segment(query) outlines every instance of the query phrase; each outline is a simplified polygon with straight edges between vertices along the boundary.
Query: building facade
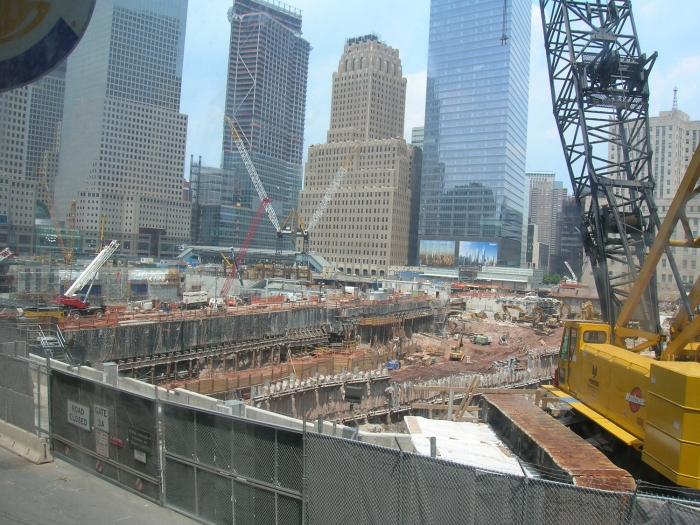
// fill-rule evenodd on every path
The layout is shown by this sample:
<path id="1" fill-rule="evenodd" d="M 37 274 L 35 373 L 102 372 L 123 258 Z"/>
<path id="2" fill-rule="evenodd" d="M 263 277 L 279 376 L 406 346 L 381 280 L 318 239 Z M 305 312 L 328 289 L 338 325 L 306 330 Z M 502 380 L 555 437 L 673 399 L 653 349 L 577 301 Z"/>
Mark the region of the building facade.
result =
<path id="1" fill-rule="evenodd" d="M 187 5 L 187 0 L 164 2 L 157 0 L 99 0 L 96 5 L 91 22 L 83 38 L 69 58 L 59 165 L 55 194 L 56 212 L 64 218 L 74 199 L 77 205 L 76 224 L 83 237 L 83 249 L 87 254 L 95 251 L 100 238 L 102 217 L 105 217 L 104 238 L 119 240 L 121 253 L 133 256 L 170 256 L 177 253 L 177 246 L 190 241 L 190 203 L 183 200 L 184 153 L 186 139 L 187 117 L 179 112 Z"/>
<path id="2" fill-rule="evenodd" d="M 416 127 L 412 128 L 411 143 L 414 147 L 423 148 L 424 139 L 424 127 Z"/>
<path id="3" fill-rule="evenodd" d="M 419 157 L 416 150 L 403 139 L 406 86 L 398 51 L 379 41 L 375 34 L 347 39 L 337 71 L 333 73 L 332 107 L 327 143 L 309 146 L 303 188 L 299 195 L 299 208 L 305 221 L 310 220 L 342 164 L 348 158 L 350 163 L 341 185 L 316 226 L 309 231 L 310 250 L 322 255 L 341 273 L 357 275 L 385 276 L 390 265 L 407 265 L 411 243 L 411 209 L 415 191 L 420 183 Z"/>
<path id="4" fill-rule="evenodd" d="M 229 11 L 231 28 L 225 109 L 226 115 L 233 120 L 248 147 L 250 157 L 282 224 L 296 203 L 301 185 L 306 96 L 310 45 L 302 36 L 302 19 L 300 11 L 281 2 L 270 2 L 263 0 L 237 0 Z M 260 202 L 238 150 L 232 139 L 228 124 L 224 122 L 222 169 L 236 173 L 243 191 L 239 207 L 249 211 L 243 215 L 247 221 L 240 224 L 244 235 Z M 270 221 L 266 219 L 261 222 L 251 243 L 251 247 L 268 248 L 275 245 L 276 232 Z"/>
<path id="5" fill-rule="evenodd" d="M 560 230 L 562 226 L 561 220 L 562 204 L 567 195 L 567 189 L 563 187 L 563 182 L 555 180 L 555 172 L 528 172 L 529 186 L 529 199 L 528 222 L 538 226 L 538 237 L 540 242 L 549 246 L 549 256 L 558 254 L 561 235 Z M 542 267 L 545 271 L 549 271 L 549 259 Z"/>
<path id="6" fill-rule="evenodd" d="M 34 253 L 34 243 L 38 241 L 34 231 L 34 214 L 38 205 L 41 209 L 40 214 L 48 217 L 47 198 L 44 179 L 51 192 L 58 169 L 58 157 L 63 109 L 66 66 L 65 61 L 47 75 L 31 84 L 0 94 L 0 246 L 9 245 L 16 253 L 27 254 Z M 30 194 L 35 195 L 35 202 L 27 202 Z"/>
<path id="7" fill-rule="evenodd" d="M 231 247 L 238 247 L 242 244 L 255 211 L 241 205 L 245 194 L 249 191 L 248 180 L 241 178 L 235 171 L 213 167 L 201 166 L 201 157 L 198 163 L 191 162 L 190 175 L 190 185 L 193 214 L 191 222 L 193 227 L 192 241 L 195 245 Z"/>
<path id="8" fill-rule="evenodd" d="M 14 254 L 25 255 L 33 254 L 34 234 L 34 228 L 37 200 L 37 184 L 32 181 L 26 181 L 22 178 L 11 175 L 0 175 L 0 250 L 9 247 Z"/>
<path id="9" fill-rule="evenodd" d="M 659 116 L 649 118 L 650 145 L 653 153 L 652 160 L 652 172 L 655 185 L 654 196 L 660 218 L 663 221 L 700 140 L 700 121 L 694 121 L 683 111 L 676 109 L 669 111 L 661 111 Z M 671 247 L 683 283 L 690 288 L 700 274 L 700 262 L 696 248 Z M 657 284 L 660 294 L 674 293 L 677 288 L 667 257 L 663 255 L 657 269 Z M 700 217 L 700 203 L 696 198 L 686 204 L 686 213 L 694 237 L 698 236 Z M 609 145 L 608 152 L 610 160 L 619 159 L 623 152 Z M 680 221 L 674 232 L 674 239 L 686 238 Z M 614 274 L 616 266 L 612 265 L 611 270 Z"/>
<path id="10" fill-rule="evenodd" d="M 497 247 L 497 261 L 499 265 L 517 266 L 524 263 L 527 214 L 527 182 L 525 170 L 529 68 L 531 1 L 515 0 L 505 3 L 499 0 L 431 0 L 419 236 L 422 253 L 429 253 L 437 242 L 447 254 L 451 246 L 455 262 L 463 258 L 460 253 L 469 253 L 476 243 L 487 243 L 491 251 Z"/>

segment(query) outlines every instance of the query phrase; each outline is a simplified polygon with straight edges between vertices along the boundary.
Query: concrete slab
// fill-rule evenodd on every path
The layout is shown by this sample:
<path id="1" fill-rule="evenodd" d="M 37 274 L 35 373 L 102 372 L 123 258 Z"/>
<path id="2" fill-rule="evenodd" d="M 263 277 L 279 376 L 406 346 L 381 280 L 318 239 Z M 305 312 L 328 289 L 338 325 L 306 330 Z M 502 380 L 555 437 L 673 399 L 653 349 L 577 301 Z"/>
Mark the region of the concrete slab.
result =
<path id="1" fill-rule="evenodd" d="M 152 503 L 59 459 L 54 462 L 37 465 L 31 463 L 7 450 L 0 448 L 0 522 L 4 525 L 94 525 L 98 524 L 139 525 L 191 525 L 198 522 Z"/>
<path id="2" fill-rule="evenodd" d="M 430 456 L 430 437 L 435 437 L 438 457 L 471 466 L 521 476 L 525 475 L 518 460 L 508 449 L 488 425 L 482 423 L 464 422 L 457 422 L 442 420 L 433 420 L 421 417 L 407 416 L 404 421 L 410 434 L 413 445 L 417 453 Z"/>

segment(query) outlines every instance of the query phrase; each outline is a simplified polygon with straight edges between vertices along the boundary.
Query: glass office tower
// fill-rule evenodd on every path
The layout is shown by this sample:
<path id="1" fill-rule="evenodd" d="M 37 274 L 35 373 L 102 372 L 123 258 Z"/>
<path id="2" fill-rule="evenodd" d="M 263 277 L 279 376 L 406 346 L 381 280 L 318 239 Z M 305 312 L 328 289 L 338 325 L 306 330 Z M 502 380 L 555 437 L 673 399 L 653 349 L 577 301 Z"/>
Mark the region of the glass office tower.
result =
<path id="1" fill-rule="evenodd" d="M 525 172 L 531 9 L 531 0 L 431 0 L 428 64 L 419 231 L 421 261 L 429 260 L 431 251 L 439 243 L 442 251 L 453 249 L 455 263 L 469 258 L 464 255 L 476 250 L 493 252 L 498 245 L 497 264 L 519 266 L 521 262 L 521 244 L 524 244 L 528 187 Z"/>
<path id="2" fill-rule="evenodd" d="M 282 224 L 290 211 L 296 205 L 301 183 L 306 93 L 310 44 L 301 37 L 302 20 L 301 11 L 279 1 L 251 0 L 236 0 L 229 12 L 231 27 L 230 49 L 226 91 L 226 115 L 234 121 L 248 146 L 251 159 Z M 231 138 L 228 126 L 224 120 L 222 163 L 223 170 L 235 170 L 245 190 L 241 198 L 241 206 L 254 212 L 260 203 L 239 153 Z M 270 221 L 265 219 L 260 224 L 250 246 L 257 248 L 275 247 L 276 232 Z M 241 222 L 240 227 L 245 233 L 250 224 Z M 291 240 L 286 248 L 292 248 Z"/>

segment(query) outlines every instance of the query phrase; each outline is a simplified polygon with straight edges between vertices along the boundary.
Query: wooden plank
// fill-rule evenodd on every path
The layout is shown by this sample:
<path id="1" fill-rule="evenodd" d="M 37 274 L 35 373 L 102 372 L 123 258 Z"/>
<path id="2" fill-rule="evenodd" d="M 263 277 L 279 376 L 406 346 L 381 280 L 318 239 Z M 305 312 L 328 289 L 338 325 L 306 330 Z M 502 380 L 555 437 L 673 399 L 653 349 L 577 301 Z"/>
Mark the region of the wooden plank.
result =
<path id="1" fill-rule="evenodd" d="M 447 410 L 449 405 L 445 404 L 437 404 L 423 403 L 417 402 L 411 404 L 411 408 L 417 410 L 421 409 L 434 410 Z M 466 406 L 463 411 L 472 412 L 480 411 L 480 407 L 476 406 Z"/>
<path id="2" fill-rule="evenodd" d="M 455 420 L 460 421 L 463 415 L 466 408 L 469 407 L 474 396 L 475 389 L 479 386 L 481 380 L 477 377 L 474 377 L 470 385 L 470 390 L 469 394 L 464 396 L 460 405 L 455 415 Z"/>
<path id="3" fill-rule="evenodd" d="M 536 389 L 519 389 L 497 388 L 478 388 L 475 393 L 492 394 L 508 394 L 533 395 L 536 393 Z M 453 389 L 455 393 L 464 393 L 468 394 L 470 390 L 469 387 L 430 386 L 422 385 L 414 385 L 411 387 L 414 391 L 425 392 L 449 392 L 450 389 Z"/>

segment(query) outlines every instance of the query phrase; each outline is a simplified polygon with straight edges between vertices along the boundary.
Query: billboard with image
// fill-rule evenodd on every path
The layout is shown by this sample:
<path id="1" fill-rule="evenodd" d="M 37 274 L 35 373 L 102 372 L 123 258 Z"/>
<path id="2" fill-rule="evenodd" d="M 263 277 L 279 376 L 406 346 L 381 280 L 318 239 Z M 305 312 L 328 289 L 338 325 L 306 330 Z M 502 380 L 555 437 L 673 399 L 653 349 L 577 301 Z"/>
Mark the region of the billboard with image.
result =
<path id="1" fill-rule="evenodd" d="M 491 242 L 460 241 L 459 248 L 459 265 L 475 265 L 496 266 L 498 258 L 498 243 Z"/>
<path id="2" fill-rule="evenodd" d="M 421 240 L 419 248 L 419 263 L 421 266 L 436 267 L 455 267 L 455 241 L 439 240 Z"/>

